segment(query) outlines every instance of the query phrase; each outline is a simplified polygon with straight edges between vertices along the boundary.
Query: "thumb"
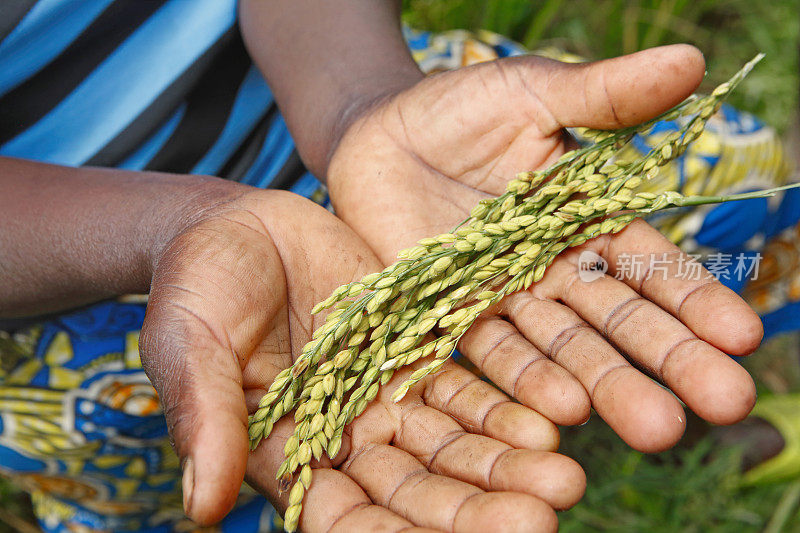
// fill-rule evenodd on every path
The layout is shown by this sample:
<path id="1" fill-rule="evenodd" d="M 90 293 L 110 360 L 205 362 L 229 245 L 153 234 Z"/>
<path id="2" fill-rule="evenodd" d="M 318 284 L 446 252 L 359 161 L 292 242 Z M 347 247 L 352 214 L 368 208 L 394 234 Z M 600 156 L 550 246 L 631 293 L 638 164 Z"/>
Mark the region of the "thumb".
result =
<path id="1" fill-rule="evenodd" d="M 211 328 L 198 331 L 186 327 L 186 311 L 159 303 L 157 294 L 152 294 L 140 339 L 140 352 L 144 369 L 159 394 L 170 433 L 183 470 L 182 484 L 184 509 L 188 517 L 200 525 L 210 525 L 220 521 L 234 506 L 244 478 L 248 454 L 247 414 L 242 386 L 241 371 L 234 356 L 218 342 Z"/>
<path id="2" fill-rule="evenodd" d="M 588 63 L 572 64 L 550 61 L 549 68 L 544 68 L 540 58 L 521 57 L 512 59 L 530 93 L 536 95 L 555 121 L 552 133 L 563 127 L 577 126 L 601 129 L 614 129 L 637 124 L 663 113 L 685 99 L 699 86 L 705 71 L 705 63 L 701 52 L 692 45 L 679 44 L 654 48 L 615 58 Z"/>

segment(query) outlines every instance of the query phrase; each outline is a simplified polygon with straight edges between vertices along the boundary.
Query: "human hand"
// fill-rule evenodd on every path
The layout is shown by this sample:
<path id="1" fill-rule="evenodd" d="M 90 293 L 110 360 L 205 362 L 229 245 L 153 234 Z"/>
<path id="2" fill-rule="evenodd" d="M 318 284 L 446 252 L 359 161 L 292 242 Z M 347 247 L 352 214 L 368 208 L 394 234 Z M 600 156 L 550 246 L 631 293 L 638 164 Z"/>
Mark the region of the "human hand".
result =
<path id="1" fill-rule="evenodd" d="M 639 450 L 653 452 L 668 448 L 677 442 L 685 427 L 685 416 L 679 401 L 642 372 L 659 379 L 700 416 L 714 423 L 731 424 L 745 417 L 755 402 L 755 384 L 744 369 L 724 354 L 745 355 L 757 348 L 762 332 L 760 321 L 741 299 L 713 279 L 680 279 L 673 263 L 667 277 L 648 276 L 648 268 L 622 282 L 607 276 L 591 284 L 579 281 L 577 259 L 581 250 L 594 250 L 608 261 L 613 276 L 620 253 L 676 254 L 680 251 L 646 223 L 638 221 L 616 236 L 598 238 L 556 260 L 540 283 L 507 298 L 497 310 L 478 321 L 462 340 L 459 349 L 505 391 L 558 424 L 577 424 L 588 419 L 591 404 L 624 440 Z M 331 159 L 327 179 L 337 214 L 363 237 L 384 263 L 392 262 L 395 253 L 422 238 L 451 230 L 483 198 L 504 192 L 506 182 L 521 171 L 547 167 L 571 147 L 563 127 L 578 126 L 606 129 L 636 124 L 659 114 L 685 99 L 701 81 L 705 64 L 696 48 L 678 44 L 597 63 L 570 65 L 534 57 L 508 58 L 433 76 L 368 108 L 348 127 Z"/>
<path id="2" fill-rule="evenodd" d="M 232 508 L 244 478 L 283 510 L 289 497 L 275 479 L 285 442 L 293 429 L 291 419 L 282 420 L 254 452 L 248 452 L 247 420 L 277 373 L 290 365 L 324 317 L 310 315 L 310 309 L 338 286 L 380 268 L 379 261 L 351 230 L 319 206 L 290 193 L 235 187 L 230 195 L 192 220 L 170 241 L 156 263 L 147 312 L 140 339 L 141 360 L 160 396 L 172 438 L 183 465 L 184 505 L 189 516 L 202 525 L 217 522 Z M 369 408 L 349 426 L 335 465 L 327 461 L 316 465 L 300 524 L 302 531 L 357 531 L 381 527 L 391 531 L 420 526 L 442 530 L 554 530 L 558 521 L 553 510 L 571 507 L 583 494 L 586 477 L 574 461 L 556 453 L 559 433 L 553 424 L 531 409 L 510 401 L 507 396 L 452 362 L 395 404 L 388 397 L 411 370 L 398 371 Z"/>

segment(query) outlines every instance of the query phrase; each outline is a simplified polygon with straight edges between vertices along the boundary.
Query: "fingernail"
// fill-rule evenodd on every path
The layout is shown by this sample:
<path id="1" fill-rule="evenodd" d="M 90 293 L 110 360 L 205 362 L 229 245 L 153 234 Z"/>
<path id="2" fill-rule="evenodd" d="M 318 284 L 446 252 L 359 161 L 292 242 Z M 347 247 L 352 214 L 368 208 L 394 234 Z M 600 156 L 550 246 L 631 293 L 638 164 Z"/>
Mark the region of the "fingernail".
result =
<path id="1" fill-rule="evenodd" d="M 194 487 L 194 467 L 192 459 L 190 457 L 185 460 L 184 464 L 182 481 L 183 503 L 184 511 L 187 516 L 189 516 L 191 512 L 193 491 Z"/>

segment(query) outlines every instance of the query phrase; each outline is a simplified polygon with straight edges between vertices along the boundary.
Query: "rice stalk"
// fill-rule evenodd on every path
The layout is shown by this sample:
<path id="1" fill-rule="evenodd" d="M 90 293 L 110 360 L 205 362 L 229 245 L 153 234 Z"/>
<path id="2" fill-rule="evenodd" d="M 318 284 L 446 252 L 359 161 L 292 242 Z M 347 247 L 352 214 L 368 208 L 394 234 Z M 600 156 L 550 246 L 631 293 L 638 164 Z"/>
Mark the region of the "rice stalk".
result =
<path id="1" fill-rule="evenodd" d="M 764 55 L 759 55 L 706 97 L 692 97 L 662 115 L 640 125 L 611 131 L 581 129 L 581 135 L 594 143 L 565 154 L 549 169 L 518 174 L 499 197 L 481 201 L 464 221 L 450 233 L 420 240 L 416 245 L 398 253 L 398 261 L 381 271 L 340 287 L 313 308 L 312 313 L 332 309 L 292 366 L 279 373 L 249 420 L 250 449 L 255 449 L 280 418 L 294 411 L 295 431 L 284 447 L 285 459 L 276 474 L 281 486 L 291 491 L 283 525 L 288 533 L 297 530 L 305 491 L 311 486 L 311 458 L 335 457 L 340 449 L 345 426 L 361 414 L 398 369 L 425 360 L 391 395 L 398 402 L 416 383 L 443 368 L 463 335 L 481 314 L 508 294 L 526 289 L 542 278 L 548 266 L 565 250 L 599 236 L 619 232 L 638 217 L 664 209 L 771 196 L 784 188 L 727 196 L 686 196 L 670 191 L 659 194 L 635 191 L 643 181 L 653 178 L 660 167 L 677 158 L 702 133 L 707 120 L 716 112 L 725 98 Z M 646 131 L 660 120 L 678 120 L 683 125 L 635 161 L 624 161 L 616 155 L 635 135 Z"/>

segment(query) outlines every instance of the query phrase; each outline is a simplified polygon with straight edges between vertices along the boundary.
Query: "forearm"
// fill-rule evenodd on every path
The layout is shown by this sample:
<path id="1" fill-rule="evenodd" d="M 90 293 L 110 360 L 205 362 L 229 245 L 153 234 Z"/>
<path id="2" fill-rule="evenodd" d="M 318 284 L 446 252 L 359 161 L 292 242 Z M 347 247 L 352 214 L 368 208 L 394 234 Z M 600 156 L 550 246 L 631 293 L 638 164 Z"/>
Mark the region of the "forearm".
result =
<path id="1" fill-rule="evenodd" d="M 148 291 L 154 260 L 166 243 L 205 202 L 216 201 L 222 187 L 212 178 L 122 171 L 114 169 L 72 168 L 0 157 L 0 318 L 27 316 L 54 311 L 125 293 L 144 293 Z"/>
<path id="2" fill-rule="evenodd" d="M 423 77 L 413 60 L 402 36 L 399 20 L 399 2 L 390 0 L 240 0 L 240 25 L 249 52 L 269 83 L 306 164 L 316 175 L 325 178 L 328 162 L 339 138 L 350 123 L 365 109 L 385 95 L 395 93 L 415 83 Z"/>

